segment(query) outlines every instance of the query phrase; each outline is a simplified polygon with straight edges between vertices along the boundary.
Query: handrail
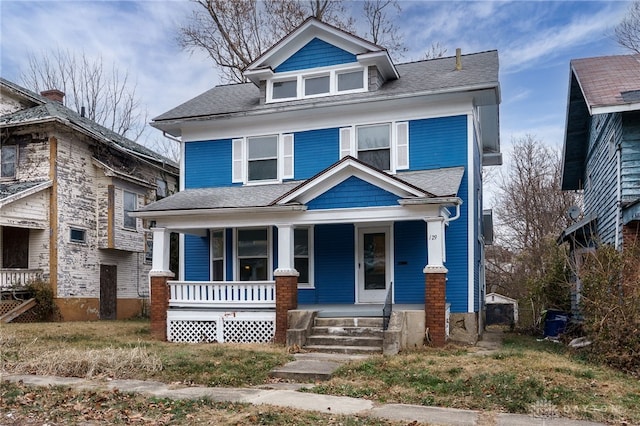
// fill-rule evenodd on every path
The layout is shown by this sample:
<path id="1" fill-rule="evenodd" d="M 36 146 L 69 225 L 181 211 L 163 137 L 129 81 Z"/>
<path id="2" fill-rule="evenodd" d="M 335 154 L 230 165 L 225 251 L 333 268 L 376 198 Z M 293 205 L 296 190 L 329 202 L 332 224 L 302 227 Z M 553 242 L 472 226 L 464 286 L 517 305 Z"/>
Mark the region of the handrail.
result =
<path id="1" fill-rule="evenodd" d="M 270 281 L 169 281 L 170 292 L 169 307 L 228 307 L 275 308 L 275 281 Z"/>
<path id="2" fill-rule="evenodd" d="M 392 311 L 392 296 L 393 282 L 391 282 L 385 299 L 385 303 L 383 309 L 383 330 L 387 330 L 389 324 Z"/>

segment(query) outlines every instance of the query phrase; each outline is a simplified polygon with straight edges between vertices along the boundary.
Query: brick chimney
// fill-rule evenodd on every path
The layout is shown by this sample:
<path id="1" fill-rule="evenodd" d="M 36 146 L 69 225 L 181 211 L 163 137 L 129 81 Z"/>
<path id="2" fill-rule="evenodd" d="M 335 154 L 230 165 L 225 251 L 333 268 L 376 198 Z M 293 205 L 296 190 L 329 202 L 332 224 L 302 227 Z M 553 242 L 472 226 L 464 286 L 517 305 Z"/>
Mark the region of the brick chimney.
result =
<path id="1" fill-rule="evenodd" d="M 55 89 L 50 89 L 52 90 L 46 90 L 41 92 L 40 94 L 44 97 L 52 101 L 54 101 L 62 104 L 64 99 L 65 93 L 59 90 Z"/>

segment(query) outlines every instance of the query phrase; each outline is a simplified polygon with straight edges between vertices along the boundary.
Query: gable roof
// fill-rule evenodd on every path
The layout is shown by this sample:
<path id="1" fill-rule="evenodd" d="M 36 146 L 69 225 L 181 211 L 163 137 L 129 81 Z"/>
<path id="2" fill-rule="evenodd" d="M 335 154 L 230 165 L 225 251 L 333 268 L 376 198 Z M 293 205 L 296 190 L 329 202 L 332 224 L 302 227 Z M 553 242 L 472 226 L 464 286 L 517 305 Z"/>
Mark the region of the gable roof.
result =
<path id="1" fill-rule="evenodd" d="M 178 164 L 148 148 L 118 134 L 88 118 L 84 117 L 60 103 L 46 98 L 5 79 L 0 77 L 0 88 L 25 97 L 33 102 L 34 106 L 0 116 L 0 128 L 7 128 L 56 121 L 73 128 L 92 138 L 133 155 L 161 164 L 166 164 L 174 168 L 178 168 Z"/>
<path id="2" fill-rule="evenodd" d="M 577 59 L 571 60 L 571 70 L 578 83 L 587 106 L 591 115 L 603 113 L 636 110 L 640 110 L 640 54 L 611 56 Z"/>
<path id="3" fill-rule="evenodd" d="M 14 182 L 6 183 L 0 183 L 0 208 L 4 206 L 28 196 L 34 194 L 50 187 L 51 187 L 53 182 L 49 180 L 39 180 L 35 181 Z"/>
<path id="4" fill-rule="evenodd" d="M 276 184 L 198 188 L 184 190 L 143 207 L 137 211 L 152 217 L 149 213 L 167 211 L 191 211 L 215 209 L 272 208 L 282 208 L 301 205 L 296 198 L 308 194 L 306 185 L 311 185 L 315 182 L 321 184 L 322 190 L 327 191 L 340 182 L 322 186 L 322 182 L 329 183 L 326 176 L 339 170 L 340 165 L 353 165 L 353 161 L 360 162 L 349 156 L 321 172 L 313 178 L 303 181 L 293 181 Z M 396 191 L 413 189 L 416 199 L 429 198 L 437 199 L 457 196 L 464 172 L 464 167 L 457 167 L 401 173 L 392 176 L 367 166 L 369 175 L 384 174 L 387 178 L 378 175 L 379 179 L 391 179 L 398 189 Z"/>
<path id="5" fill-rule="evenodd" d="M 589 139 L 589 122 L 592 115 L 640 110 L 640 54 L 575 59 L 570 62 L 570 77 L 564 140 L 563 155 L 562 190 L 578 190 L 584 187 L 583 177 Z"/>
<path id="6" fill-rule="evenodd" d="M 294 30 L 272 46 L 245 69 L 244 75 L 257 85 L 266 70 L 273 71 L 293 54 L 314 39 L 318 39 L 337 47 L 356 56 L 357 60 L 365 65 L 377 65 L 380 71 L 386 79 L 398 79 L 398 73 L 386 49 L 348 32 L 321 21 L 313 17 L 309 17 Z"/>
<path id="7" fill-rule="evenodd" d="M 486 104 L 499 104 L 498 59 L 498 51 L 491 51 L 462 55 L 463 66 L 462 70 L 455 70 L 455 56 L 414 62 L 396 65 L 401 78 L 386 82 L 376 91 L 336 95 L 319 98 L 303 99 L 280 102 L 276 104 L 260 104 L 260 89 L 251 83 L 236 84 L 217 86 L 174 108 L 154 118 L 151 125 L 174 136 L 181 136 L 181 125 L 186 122 L 197 122 L 238 115 L 266 114 L 276 111 L 296 110 L 305 109 L 311 106 L 327 106 L 358 103 L 367 101 L 456 92 L 471 90 L 494 89 L 496 93 L 494 99 L 486 101 Z"/>

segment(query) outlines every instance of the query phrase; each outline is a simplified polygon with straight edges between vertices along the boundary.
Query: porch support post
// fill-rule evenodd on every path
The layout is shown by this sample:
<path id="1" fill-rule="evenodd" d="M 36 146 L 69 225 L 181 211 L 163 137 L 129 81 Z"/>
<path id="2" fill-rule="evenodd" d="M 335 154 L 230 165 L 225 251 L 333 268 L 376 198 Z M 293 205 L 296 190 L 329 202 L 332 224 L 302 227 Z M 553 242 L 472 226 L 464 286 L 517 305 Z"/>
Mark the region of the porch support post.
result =
<path id="1" fill-rule="evenodd" d="M 276 292 L 276 315 L 275 334 L 274 339 L 275 343 L 285 344 L 288 325 L 288 311 L 297 309 L 297 297 L 298 293 L 297 288 L 299 272 L 294 269 L 294 231 L 292 225 L 287 224 L 285 225 L 277 225 L 278 229 L 278 267 L 274 272 Z"/>
<path id="2" fill-rule="evenodd" d="M 444 220 L 442 217 L 426 219 L 427 223 L 427 232 L 428 260 L 427 264 L 423 270 L 425 274 L 425 323 L 427 336 L 433 346 L 439 347 L 444 346 L 446 339 L 446 279 L 448 270 L 443 264 L 445 257 L 444 224 Z"/>
<path id="3" fill-rule="evenodd" d="M 152 268 L 149 273 L 150 279 L 150 314 L 151 320 L 150 329 L 152 336 L 163 341 L 167 341 L 167 311 L 169 307 L 169 300 L 170 296 L 168 282 L 174 275 L 169 269 L 169 257 L 170 235 L 169 231 L 163 228 L 153 228 L 153 253 Z"/>

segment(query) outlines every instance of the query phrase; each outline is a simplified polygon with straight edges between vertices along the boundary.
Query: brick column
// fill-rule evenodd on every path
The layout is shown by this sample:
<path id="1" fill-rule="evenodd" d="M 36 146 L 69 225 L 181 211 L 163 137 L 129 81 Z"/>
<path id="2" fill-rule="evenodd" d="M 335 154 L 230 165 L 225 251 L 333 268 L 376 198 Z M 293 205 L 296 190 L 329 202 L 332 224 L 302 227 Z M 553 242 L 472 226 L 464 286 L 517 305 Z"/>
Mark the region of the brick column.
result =
<path id="1" fill-rule="evenodd" d="M 627 224 L 623 226 L 623 232 L 622 230 L 623 238 L 623 250 L 629 250 L 636 249 L 640 248 L 640 221 L 632 221 Z"/>
<path id="2" fill-rule="evenodd" d="M 150 273 L 150 296 L 151 300 L 150 305 L 150 315 L 151 319 L 150 330 L 152 336 L 160 340 L 167 341 L 167 312 L 169 305 L 169 287 L 167 283 L 169 279 L 173 278 L 174 274 L 168 271 L 166 272 L 155 272 Z"/>
<path id="3" fill-rule="evenodd" d="M 445 346 L 446 338 L 446 333 L 445 329 L 446 321 L 446 283 L 447 269 L 443 267 L 437 268 L 431 268 L 427 267 L 425 270 L 425 325 L 428 331 L 431 346 L 440 347 Z"/>
<path id="4" fill-rule="evenodd" d="M 277 269 L 275 274 L 276 300 L 276 315 L 275 334 L 274 339 L 275 343 L 286 344 L 286 338 L 288 326 L 288 311 L 297 309 L 298 302 L 297 298 L 298 292 L 297 288 L 298 280 L 298 273 L 294 270 L 289 273 L 284 272 L 279 274 Z"/>

